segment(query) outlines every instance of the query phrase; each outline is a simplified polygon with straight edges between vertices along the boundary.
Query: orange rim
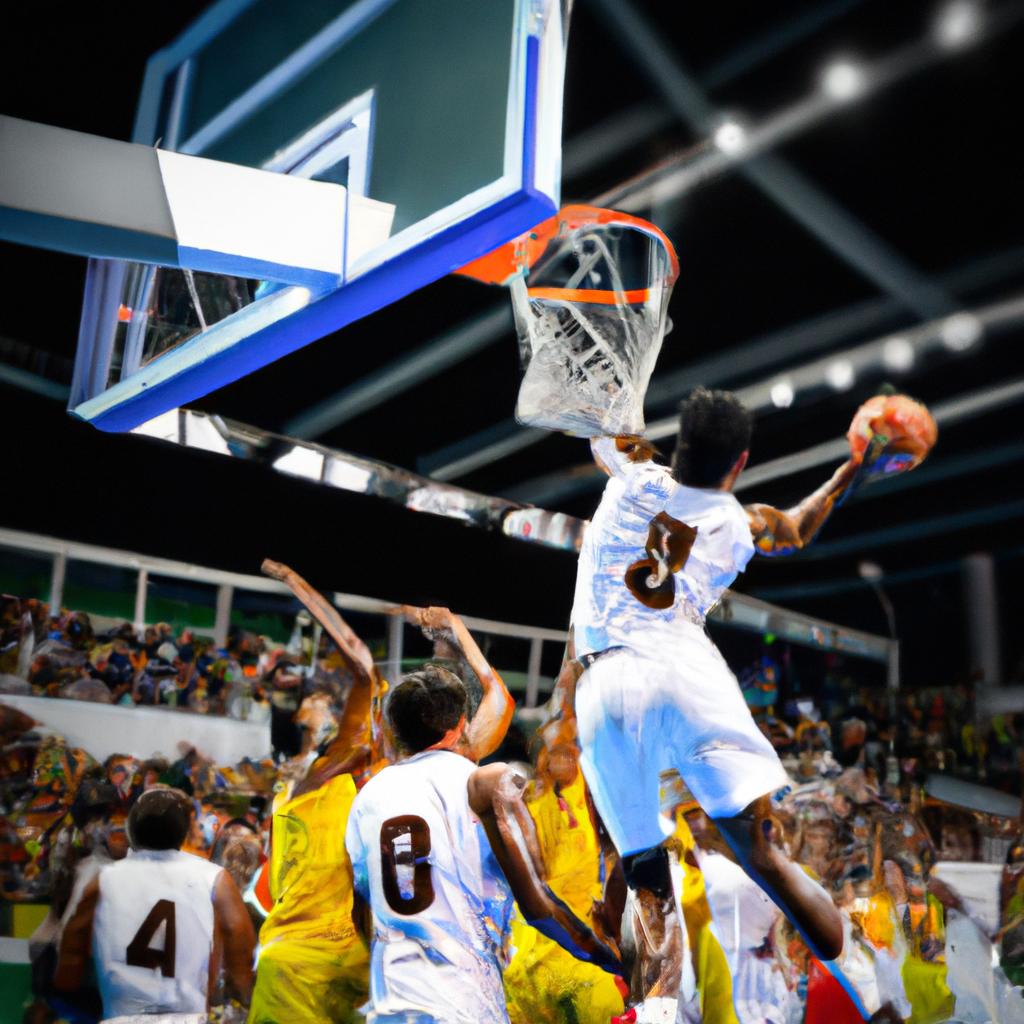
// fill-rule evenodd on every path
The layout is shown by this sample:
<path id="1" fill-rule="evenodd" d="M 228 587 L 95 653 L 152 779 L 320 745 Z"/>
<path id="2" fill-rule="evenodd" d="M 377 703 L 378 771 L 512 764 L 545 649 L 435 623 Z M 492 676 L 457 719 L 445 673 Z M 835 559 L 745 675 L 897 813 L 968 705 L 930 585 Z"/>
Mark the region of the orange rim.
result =
<path id="1" fill-rule="evenodd" d="M 659 240 L 669 255 L 671 272 L 666 284 L 674 284 L 679 274 L 678 256 L 672 243 L 662 230 L 650 222 L 619 211 L 584 205 L 571 205 L 562 208 L 559 213 L 535 226 L 532 230 L 482 256 L 458 269 L 455 273 L 493 284 L 505 284 L 518 273 L 533 266 L 553 239 L 564 229 L 575 230 L 588 225 L 616 223 L 639 230 Z M 606 304 L 615 304 L 615 299 L 605 300 Z M 586 299 L 595 302 L 602 301 L 597 299 Z M 635 290 L 632 294 L 645 290 Z"/>
<path id="2" fill-rule="evenodd" d="M 674 245 L 665 233 L 652 223 L 631 215 L 614 210 L 584 205 L 570 205 L 561 209 L 558 215 L 534 229 L 536 233 L 554 221 L 556 229 L 561 222 L 572 230 L 591 224 L 617 223 L 630 226 L 659 239 L 669 254 L 672 272 L 668 283 L 674 283 L 679 273 L 679 261 Z M 551 237 L 557 232 L 553 229 L 547 237 Z"/>
<path id="3" fill-rule="evenodd" d="M 528 294 L 531 299 L 574 302 L 607 305 L 618 305 L 620 300 L 628 305 L 639 305 L 645 303 L 651 294 L 651 289 L 637 289 L 620 292 L 610 290 L 586 289 L 528 288 Z"/>

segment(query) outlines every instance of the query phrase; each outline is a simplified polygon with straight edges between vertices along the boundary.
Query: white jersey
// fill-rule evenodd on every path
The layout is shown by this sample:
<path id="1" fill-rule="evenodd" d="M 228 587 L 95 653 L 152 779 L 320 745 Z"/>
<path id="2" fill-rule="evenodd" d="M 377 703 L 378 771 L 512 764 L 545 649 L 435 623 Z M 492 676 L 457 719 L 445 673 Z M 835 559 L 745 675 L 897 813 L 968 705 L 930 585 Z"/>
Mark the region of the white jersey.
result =
<path id="1" fill-rule="evenodd" d="M 684 486 L 673 479 L 668 469 L 649 461 L 633 463 L 617 449 L 614 438 L 602 438 L 591 441 L 595 459 L 612 473 L 597 510 L 585 534 L 581 548 L 572 617 L 577 654 L 584 655 L 620 645 L 661 657 L 679 636 L 680 625 L 699 623 L 753 556 L 754 548 L 746 511 L 730 492 Z M 632 562 L 645 558 L 650 521 L 662 511 L 698 530 L 686 564 L 675 575 L 676 594 L 673 605 L 661 611 L 646 606 L 630 593 L 623 578 Z"/>
<path id="2" fill-rule="evenodd" d="M 105 1017 L 166 1013 L 203 1013 L 207 1010 L 210 958 L 214 937 L 214 886 L 222 868 L 207 861 L 179 850 L 131 850 L 126 858 L 102 869 L 99 876 L 99 897 L 93 922 L 93 952 Z"/>
<path id="3" fill-rule="evenodd" d="M 512 906 L 512 895 L 481 824 L 469 808 L 467 782 L 476 765 L 451 751 L 427 751 L 384 769 L 366 784 L 352 805 L 345 842 L 353 866 L 355 889 L 372 908 L 374 924 L 370 986 L 372 1011 L 368 1020 L 394 1014 L 423 1015 L 438 1024 L 470 1024 L 508 1022 L 501 972 L 507 961 L 505 942 Z"/>

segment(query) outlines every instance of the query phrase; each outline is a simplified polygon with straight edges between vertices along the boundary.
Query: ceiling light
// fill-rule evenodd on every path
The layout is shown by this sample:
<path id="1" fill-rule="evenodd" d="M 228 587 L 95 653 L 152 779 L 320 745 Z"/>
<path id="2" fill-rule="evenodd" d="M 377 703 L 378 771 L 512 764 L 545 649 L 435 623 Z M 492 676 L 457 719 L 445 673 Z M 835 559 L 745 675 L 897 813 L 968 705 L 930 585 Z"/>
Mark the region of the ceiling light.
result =
<path id="1" fill-rule="evenodd" d="M 962 352 L 968 350 L 981 338 L 983 331 L 983 326 L 978 318 L 974 314 L 967 312 L 961 312 L 949 316 L 943 323 L 940 329 L 940 336 L 945 346 L 953 352 Z"/>
<path id="2" fill-rule="evenodd" d="M 746 146 L 747 136 L 745 128 L 735 120 L 726 120 L 716 130 L 713 137 L 713 142 L 718 149 L 727 155 L 734 155 L 740 152 Z"/>
<path id="3" fill-rule="evenodd" d="M 828 384 L 837 391 L 844 391 L 852 387 L 855 379 L 855 372 L 852 363 L 847 359 L 838 359 L 829 364 L 825 372 L 825 378 Z"/>
<path id="4" fill-rule="evenodd" d="M 879 582 L 884 576 L 884 572 L 881 566 L 874 562 L 865 560 L 858 563 L 858 573 L 862 579 L 871 582 Z"/>
<path id="5" fill-rule="evenodd" d="M 970 0 L 953 0 L 941 8 L 935 22 L 934 32 L 937 43 L 946 48 L 954 49 L 969 43 L 980 34 L 982 22 L 982 12 L 979 4 Z"/>
<path id="6" fill-rule="evenodd" d="M 795 394 L 792 384 L 787 380 L 780 380 L 773 384 L 770 390 L 770 397 L 774 406 L 778 408 L 787 408 L 791 406 L 794 400 Z"/>
<path id="7" fill-rule="evenodd" d="M 883 363 L 889 369 L 895 371 L 908 371 L 912 366 L 915 359 L 915 350 L 913 345 L 906 337 L 896 336 L 886 340 L 883 347 Z"/>
<path id="8" fill-rule="evenodd" d="M 821 79 L 822 88 L 827 95 L 834 100 L 844 102 L 854 99 L 865 89 L 865 79 L 863 71 L 852 62 L 841 60 L 833 63 L 826 68 Z"/>

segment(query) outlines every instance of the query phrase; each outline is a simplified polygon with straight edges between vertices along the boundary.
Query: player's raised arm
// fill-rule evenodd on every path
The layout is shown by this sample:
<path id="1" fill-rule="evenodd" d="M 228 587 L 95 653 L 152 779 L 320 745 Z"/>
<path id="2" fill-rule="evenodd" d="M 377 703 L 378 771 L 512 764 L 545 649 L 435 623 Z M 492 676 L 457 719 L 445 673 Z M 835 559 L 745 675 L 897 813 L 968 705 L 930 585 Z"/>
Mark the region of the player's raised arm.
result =
<path id="1" fill-rule="evenodd" d="M 577 684 L 583 670 L 582 664 L 576 659 L 573 630 L 570 626 L 569 636 L 560 671 L 548 702 L 549 716 L 537 731 L 548 753 L 562 743 L 576 743 L 577 729 L 575 710 L 575 697 Z"/>
<path id="2" fill-rule="evenodd" d="M 420 627 L 429 638 L 445 640 L 457 647 L 481 683 L 483 694 L 476 712 L 466 728 L 463 740 L 465 746 L 459 750 L 475 762 L 494 752 L 504 739 L 514 714 L 514 701 L 499 673 L 490 665 L 462 620 L 446 608 L 435 607 L 423 608 L 404 606 L 402 610 L 409 622 Z"/>
<path id="3" fill-rule="evenodd" d="M 81 988 L 91 954 L 93 920 L 99 897 L 99 880 L 97 876 L 87 885 L 79 902 L 61 935 L 58 962 L 53 982 L 55 988 L 60 991 L 75 992 Z"/>
<path id="4" fill-rule="evenodd" d="M 534 824 L 523 799 L 524 779 L 506 764 L 492 764 L 477 769 L 468 781 L 469 804 L 484 826 L 492 849 L 507 879 L 522 913 L 529 924 L 567 950 L 578 959 L 595 964 L 610 973 L 621 974 L 623 967 L 615 951 L 607 945 L 554 894 L 543 879 L 543 865 Z"/>
<path id="5" fill-rule="evenodd" d="M 354 681 L 339 722 L 338 735 L 329 747 L 327 758 L 331 763 L 361 758 L 366 752 L 356 748 L 368 747 L 371 734 L 371 714 L 374 688 L 380 681 L 371 652 L 331 603 L 302 577 L 286 565 L 265 558 L 261 567 L 265 574 L 286 584 L 333 640 Z M 303 789 L 316 788 L 307 782 Z M 350 770 L 346 764 L 338 770 Z"/>
<path id="6" fill-rule="evenodd" d="M 607 436 L 595 437 L 590 440 L 592 454 L 597 465 L 608 475 L 618 477 L 625 476 L 631 467 L 637 464 L 651 461 L 656 451 L 654 445 L 647 439 L 634 435 L 622 435 L 613 437 Z"/>
<path id="7" fill-rule="evenodd" d="M 859 466 L 851 459 L 841 465 L 829 480 L 798 504 L 787 510 L 781 510 L 766 504 L 754 504 L 746 506 L 751 532 L 757 553 L 768 556 L 784 555 L 800 549 L 810 543 L 828 518 L 837 502 L 846 492 L 856 479 Z"/>
<path id="8" fill-rule="evenodd" d="M 302 577 L 288 566 L 266 558 L 261 565 L 263 573 L 286 584 L 293 593 L 321 625 L 336 644 L 347 666 L 356 677 L 357 681 L 370 681 L 376 671 L 371 653 L 363 642 L 348 625 L 334 606 Z"/>

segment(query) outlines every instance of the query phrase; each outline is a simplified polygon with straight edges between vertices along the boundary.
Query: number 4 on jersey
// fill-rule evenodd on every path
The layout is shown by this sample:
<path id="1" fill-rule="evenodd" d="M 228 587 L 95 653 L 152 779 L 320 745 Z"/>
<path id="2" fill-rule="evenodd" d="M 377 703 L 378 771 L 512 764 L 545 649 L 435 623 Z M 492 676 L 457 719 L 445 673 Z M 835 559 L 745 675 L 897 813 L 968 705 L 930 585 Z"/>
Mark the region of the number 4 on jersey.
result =
<path id="1" fill-rule="evenodd" d="M 152 969 L 158 967 L 165 978 L 174 978 L 176 934 L 174 901 L 162 899 L 154 905 L 126 949 L 126 961 L 128 965 Z M 163 950 L 152 948 L 150 944 L 162 922 L 166 925 L 164 936 Z"/>

